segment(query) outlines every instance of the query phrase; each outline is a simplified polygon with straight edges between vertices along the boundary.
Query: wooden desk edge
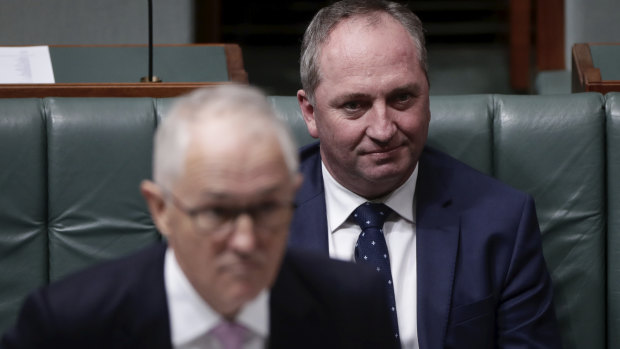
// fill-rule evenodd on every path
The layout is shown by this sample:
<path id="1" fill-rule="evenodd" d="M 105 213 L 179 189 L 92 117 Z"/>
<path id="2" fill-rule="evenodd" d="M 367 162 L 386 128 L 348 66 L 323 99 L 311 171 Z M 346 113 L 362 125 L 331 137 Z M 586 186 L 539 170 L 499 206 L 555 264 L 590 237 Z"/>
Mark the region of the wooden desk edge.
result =
<path id="1" fill-rule="evenodd" d="M 600 70 L 593 66 L 592 58 L 589 45 L 588 44 L 578 43 L 573 46 L 572 51 L 572 92 L 583 92 L 588 91 L 588 85 L 595 83 L 600 83 L 602 80 Z"/>
<path id="2" fill-rule="evenodd" d="M 234 83 L 235 82 L 211 82 L 189 83 L 101 83 L 79 84 L 0 84 L 0 98 L 33 98 L 56 97 L 152 97 L 156 98 L 175 97 L 189 92 L 195 89 L 203 87 Z"/>
<path id="3" fill-rule="evenodd" d="M 607 80 L 605 81 L 591 83 L 587 84 L 584 92 L 598 92 L 604 94 L 611 92 L 618 92 L 618 86 L 620 86 L 620 80 Z"/>
<path id="4" fill-rule="evenodd" d="M 160 83 L 156 84 L 140 83 L 91 83 L 87 84 L 79 83 L 35 84 L 0 84 L 0 98 L 58 97 L 171 97 L 180 95 L 199 87 L 232 82 L 244 84 L 248 84 L 248 75 L 244 68 L 241 48 L 238 44 L 230 43 L 216 43 L 212 44 L 158 44 L 153 46 L 158 47 L 207 46 L 223 47 L 225 53 L 229 82 L 172 83 Z M 119 45 L 48 45 L 52 47 L 145 47 L 145 44 L 121 44 Z"/>

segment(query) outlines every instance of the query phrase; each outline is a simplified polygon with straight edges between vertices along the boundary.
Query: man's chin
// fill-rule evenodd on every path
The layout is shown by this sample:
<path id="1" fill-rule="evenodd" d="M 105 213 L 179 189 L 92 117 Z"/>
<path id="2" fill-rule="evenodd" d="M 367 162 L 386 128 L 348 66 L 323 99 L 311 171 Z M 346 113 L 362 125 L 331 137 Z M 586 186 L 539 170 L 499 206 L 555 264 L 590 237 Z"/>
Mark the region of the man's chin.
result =
<path id="1" fill-rule="evenodd" d="M 410 176 L 413 171 L 409 166 L 400 166 L 393 163 L 387 163 L 383 164 L 375 164 L 371 169 L 371 171 L 366 171 L 365 176 L 370 183 L 375 183 L 378 185 L 386 183 L 404 181 Z"/>
<path id="2" fill-rule="evenodd" d="M 371 171 L 367 171 L 363 174 L 365 184 L 364 185 L 363 191 L 368 192 L 361 196 L 368 196 L 371 192 L 373 197 L 376 197 L 384 195 L 396 189 L 406 181 L 414 170 L 404 167 L 397 167 L 392 164 L 389 164 L 384 166 L 375 166 Z M 361 195 L 365 193 L 357 193 Z"/>
<path id="3" fill-rule="evenodd" d="M 220 298 L 219 304 L 221 305 L 218 311 L 219 312 L 226 317 L 235 318 L 241 309 L 248 303 L 254 300 L 259 294 L 262 289 L 246 285 L 235 284 L 222 290 L 224 297 Z"/>
<path id="4" fill-rule="evenodd" d="M 238 281 L 234 283 L 225 291 L 233 301 L 231 302 L 239 303 L 237 304 L 242 305 L 255 299 L 259 294 L 266 286 L 251 282 L 242 282 Z"/>

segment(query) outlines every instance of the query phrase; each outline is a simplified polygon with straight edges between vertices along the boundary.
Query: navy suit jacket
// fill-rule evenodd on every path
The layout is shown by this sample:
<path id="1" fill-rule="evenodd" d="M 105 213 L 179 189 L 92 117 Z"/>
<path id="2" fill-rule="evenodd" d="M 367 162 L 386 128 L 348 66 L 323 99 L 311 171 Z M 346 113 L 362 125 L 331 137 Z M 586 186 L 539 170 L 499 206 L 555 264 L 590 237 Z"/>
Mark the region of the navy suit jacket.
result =
<path id="1" fill-rule="evenodd" d="M 473 169 L 442 153 L 426 147 L 421 154 L 416 190 L 417 308 L 418 341 L 421 348 L 555 348 L 560 346 L 552 299 L 552 287 L 542 252 L 541 239 L 533 201 L 531 197 Z M 318 142 L 301 149 L 301 171 L 305 179 L 296 199 L 297 207 L 291 229 L 290 246 L 328 253 L 327 226 L 324 188 Z"/>
<path id="2" fill-rule="evenodd" d="M 164 266 L 165 244 L 159 244 L 134 255 L 85 270 L 37 291 L 28 297 L 19 316 L 16 326 L 5 334 L 0 348 L 171 348 L 171 341 L 168 311 L 164 280 Z M 288 251 L 270 295 L 270 329 L 269 348 L 384 348 L 388 342 L 394 344 L 387 304 L 374 295 L 381 292 L 382 284 L 374 271 L 316 256 L 307 252 Z"/>

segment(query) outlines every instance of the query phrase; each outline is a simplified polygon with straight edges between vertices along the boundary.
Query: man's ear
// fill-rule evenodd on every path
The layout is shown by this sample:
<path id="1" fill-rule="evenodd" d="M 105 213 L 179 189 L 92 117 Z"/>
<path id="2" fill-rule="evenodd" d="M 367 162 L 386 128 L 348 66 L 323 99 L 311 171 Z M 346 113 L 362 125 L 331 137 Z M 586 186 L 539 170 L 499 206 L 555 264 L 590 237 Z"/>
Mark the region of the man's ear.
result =
<path id="1" fill-rule="evenodd" d="M 140 187 L 141 192 L 145 199 L 152 218 L 157 228 L 161 234 L 167 237 L 169 232 L 168 225 L 168 217 L 166 211 L 166 204 L 163 193 L 157 184 L 148 180 L 142 180 Z"/>
<path id="2" fill-rule="evenodd" d="M 306 93 L 304 90 L 299 90 L 297 93 L 297 97 L 300 108 L 305 122 L 309 133 L 314 139 L 319 137 L 316 124 L 314 106 L 310 102 Z"/>

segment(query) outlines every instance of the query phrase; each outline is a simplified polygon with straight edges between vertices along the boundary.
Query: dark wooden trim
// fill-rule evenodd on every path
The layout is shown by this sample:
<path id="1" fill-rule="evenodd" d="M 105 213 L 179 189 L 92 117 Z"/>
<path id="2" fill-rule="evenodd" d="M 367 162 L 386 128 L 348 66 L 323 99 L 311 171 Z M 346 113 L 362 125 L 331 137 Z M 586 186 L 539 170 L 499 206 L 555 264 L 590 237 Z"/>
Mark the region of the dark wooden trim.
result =
<path id="1" fill-rule="evenodd" d="M 198 43 L 217 43 L 221 41 L 221 16 L 222 12 L 221 8 L 221 0 L 194 0 L 194 29 L 195 27 L 194 36 L 195 36 L 194 40 Z"/>
<path id="2" fill-rule="evenodd" d="M 201 87 L 232 83 L 230 82 L 207 82 L 203 83 L 103 83 L 99 84 L 95 83 L 89 84 L 0 84 L 0 98 L 33 98 L 56 97 L 155 97 L 159 98 L 166 97 L 174 97 L 184 94 Z"/>
<path id="3" fill-rule="evenodd" d="M 227 60 L 227 64 L 229 76 L 229 79 L 234 82 L 243 83 L 248 84 L 248 77 L 247 73 L 244 68 L 243 58 L 242 51 L 239 45 L 235 44 L 225 44 L 225 51 Z"/>
<path id="4" fill-rule="evenodd" d="M 536 67 L 538 71 L 545 70 L 565 70 L 565 0 L 537 0 L 536 17 Z"/>
<path id="5" fill-rule="evenodd" d="M 509 38 L 510 46 L 510 80 L 512 88 L 518 91 L 529 91 L 531 74 L 530 70 L 532 46 L 531 41 L 531 27 L 532 7 L 531 0 L 510 0 L 509 9 L 510 23 L 510 34 Z"/>
<path id="6" fill-rule="evenodd" d="M 589 83 L 587 86 L 586 92 L 598 92 L 602 94 L 605 94 L 611 92 L 616 92 L 620 91 L 620 80 L 609 80 L 607 81 L 603 81 L 596 83 Z"/>
<path id="7" fill-rule="evenodd" d="M 594 67 L 593 64 L 590 49 L 588 44 L 580 43 L 582 44 L 575 44 L 572 49 L 572 84 L 571 86 L 572 92 L 584 92 L 589 91 L 589 84 L 596 83 L 601 83 L 602 78 L 599 69 Z"/>

